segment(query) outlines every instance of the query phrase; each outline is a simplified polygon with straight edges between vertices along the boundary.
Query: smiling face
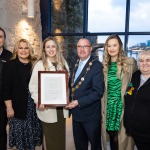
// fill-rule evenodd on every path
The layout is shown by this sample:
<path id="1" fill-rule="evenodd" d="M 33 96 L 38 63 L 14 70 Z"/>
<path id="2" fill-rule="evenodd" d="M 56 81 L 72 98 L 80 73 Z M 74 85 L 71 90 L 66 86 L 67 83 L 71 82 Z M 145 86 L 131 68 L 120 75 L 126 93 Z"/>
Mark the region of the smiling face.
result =
<path id="1" fill-rule="evenodd" d="M 110 55 L 112 61 L 116 61 L 117 60 L 120 48 L 120 46 L 118 40 L 115 38 L 108 40 L 107 47 L 108 54 Z"/>
<path id="2" fill-rule="evenodd" d="M 28 61 L 29 55 L 30 55 L 30 51 L 27 43 L 25 42 L 20 42 L 18 46 L 17 54 L 20 61 L 23 62 Z"/>
<path id="3" fill-rule="evenodd" d="M 77 44 L 77 53 L 78 55 L 82 61 L 86 60 L 90 55 L 92 50 L 92 47 L 89 41 L 90 40 L 84 39 L 80 39 Z"/>
<path id="4" fill-rule="evenodd" d="M 139 61 L 139 68 L 141 72 L 144 76 L 150 76 L 150 55 L 143 55 L 143 56 L 139 58 L 138 63 Z"/>
<path id="5" fill-rule="evenodd" d="M 52 40 L 50 40 L 46 42 L 45 45 L 45 51 L 47 56 L 51 59 L 52 58 L 56 58 L 57 51 L 57 47 L 54 41 Z"/>

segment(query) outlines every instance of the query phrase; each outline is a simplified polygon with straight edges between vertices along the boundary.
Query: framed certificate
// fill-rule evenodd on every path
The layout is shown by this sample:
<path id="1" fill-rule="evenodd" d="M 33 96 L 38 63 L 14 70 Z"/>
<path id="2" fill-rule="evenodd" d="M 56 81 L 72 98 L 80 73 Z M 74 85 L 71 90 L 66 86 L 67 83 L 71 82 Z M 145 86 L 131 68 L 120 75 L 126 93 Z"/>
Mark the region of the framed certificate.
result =
<path id="1" fill-rule="evenodd" d="M 46 106 L 52 106 L 59 107 L 67 105 L 69 101 L 68 90 L 68 72 L 64 71 L 39 71 L 38 74 L 38 103 L 39 105 L 42 104 Z"/>

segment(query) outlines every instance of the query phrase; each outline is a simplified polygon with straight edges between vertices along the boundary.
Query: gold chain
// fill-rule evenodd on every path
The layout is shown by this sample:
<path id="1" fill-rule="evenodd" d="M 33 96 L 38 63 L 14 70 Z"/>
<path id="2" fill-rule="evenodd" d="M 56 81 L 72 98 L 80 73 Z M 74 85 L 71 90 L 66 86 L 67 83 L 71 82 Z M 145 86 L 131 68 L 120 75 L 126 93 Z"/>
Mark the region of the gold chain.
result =
<path id="1" fill-rule="evenodd" d="M 86 68 L 86 73 L 84 75 L 75 87 L 73 89 L 74 83 L 74 81 L 75 71 L 78 66 L 79 62 L 79 59 L 78 59 L 75 65 L 72 77 L 72 78 L 71 82 L 72 80 L 71 85 L 72 94 L 71 95 L 73 101 L 74 92 L 80 87 L 80 86 L 84 80 L 84 79 L 87 74 L 89 70 L 90 72 L 91 66 L 92 66 L 94 61 L 98 59 L 95 59 L 89 62 L 89 65 L 87 69 Z"/>

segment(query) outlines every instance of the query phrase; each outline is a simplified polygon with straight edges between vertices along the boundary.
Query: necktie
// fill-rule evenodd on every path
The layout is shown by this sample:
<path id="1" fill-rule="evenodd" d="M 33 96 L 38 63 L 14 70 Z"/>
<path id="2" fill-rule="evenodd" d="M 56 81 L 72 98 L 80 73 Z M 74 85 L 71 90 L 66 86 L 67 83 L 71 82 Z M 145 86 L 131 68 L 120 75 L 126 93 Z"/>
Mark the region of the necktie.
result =
<path id="1" fill-rule="evenodd" d="M 75 75 L 74 81 L 74 83 L 80 74 L 82 70 L 82 67 L 83 63 L 84 62 L 80 61 Z"/>

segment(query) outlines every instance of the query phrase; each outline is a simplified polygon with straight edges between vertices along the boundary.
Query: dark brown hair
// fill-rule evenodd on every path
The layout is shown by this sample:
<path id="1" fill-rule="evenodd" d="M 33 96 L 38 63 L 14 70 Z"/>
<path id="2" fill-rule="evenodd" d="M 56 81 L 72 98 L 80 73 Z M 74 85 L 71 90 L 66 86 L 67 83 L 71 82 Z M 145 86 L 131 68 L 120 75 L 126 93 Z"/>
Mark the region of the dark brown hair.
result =
<path id="1" fill-rule="evenodd" d="M 3 28 L 0 27 L 0 32 L 1 30 L 4 34 L 4 38 L 6 38 L 6 34 Z"/>

